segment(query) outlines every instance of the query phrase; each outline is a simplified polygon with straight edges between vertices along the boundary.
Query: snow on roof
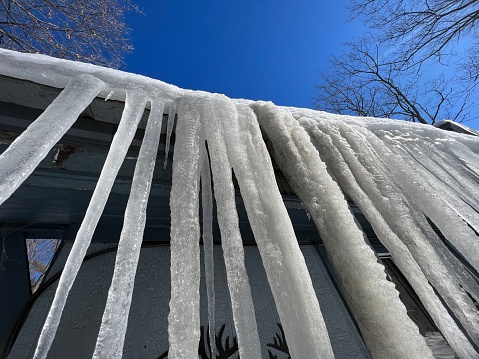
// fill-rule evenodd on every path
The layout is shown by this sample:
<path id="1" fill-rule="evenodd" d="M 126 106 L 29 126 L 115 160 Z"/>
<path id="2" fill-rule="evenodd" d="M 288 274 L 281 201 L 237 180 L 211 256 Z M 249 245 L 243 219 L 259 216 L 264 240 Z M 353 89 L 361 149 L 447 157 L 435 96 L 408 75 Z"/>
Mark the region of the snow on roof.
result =
<path id="1" fill-rule="evenodd" d="M 99 92 L 98 97 L 114 100 L 125 101 L 126 90 L 142 90 L 155 96 L 161 102 L 165 104 L 165 113 L 168 113 L 171 101 L 184 96 L 202 97 L 206 98 L 219 95 L 207 92 L 183 89 L 156 79 L 123 71 L 75 61 L 60 59 L 40 54 L 27 54 L 0 48 L 0 74 L 11 77 L 30 81 L 40 84 L 57 88 L 64 88 L 75 77 L 87 74 L 103 81 L 107 86 Z M 395 120 L 332 114 L 326 112 L 309 109 L 282 106 L 281 108 L 289 112 L 298 120 L 302 118 L 313 118 L 338 120 L 368 128 L 373 131 L 387 130 L 410 131 L 442 141 L 454 139 L 473 147 L 479 152 L 479 139 L 470 138 L 461 134 L 445 131 L 429 126 L 417 123 Z M 231 99 L 236 104 L 251 104 L 255 101 L 246 99 Z M 465 126 L 454 123 L 461 127 Z"/>

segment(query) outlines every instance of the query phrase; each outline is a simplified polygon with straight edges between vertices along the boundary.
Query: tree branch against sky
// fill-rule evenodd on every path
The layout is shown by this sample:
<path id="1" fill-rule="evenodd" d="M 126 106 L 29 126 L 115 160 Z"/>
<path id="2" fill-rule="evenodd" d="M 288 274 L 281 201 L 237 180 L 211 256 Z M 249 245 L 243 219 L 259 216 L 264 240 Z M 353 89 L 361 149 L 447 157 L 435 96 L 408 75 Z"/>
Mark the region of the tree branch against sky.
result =
<path id="1" fill-rule="evenodd" d="M 126 25 L 124 19 L 124 12 L 137 8 L 130 1 L 112 0 L 80 0 L 76 1 L 64 0 L 0 0 L 0 47 L 24 52 L 41 53 L 57 57 L 92 63 L 112 67 L 119 67 L 122 63 L 124 56 L 133 50 L 129 37 L 130 30 Z"/>
<path id="2" fill-rule="evenodd" d="M 458 121 L 465 121 L 477 118 L 477 92 L 479 77 L 479 43 L 476 23 L 479 19 L 479 1 L 414 0 L 403 0 L 391 2 L 386 0 L 353 0 L 351 8 L 352 19 L 361 18 L 370 28 L 370 33 L 366 35 L 358 42 L 346 44 L 346 50 L 342 55 L 333 57 L 330 61 L 331 67 L 320 72 L 321 80 L 314 103 L 316 108 L 343 114 L 398 118 L 424 123 L 432 123 L 445 118 Z"/>

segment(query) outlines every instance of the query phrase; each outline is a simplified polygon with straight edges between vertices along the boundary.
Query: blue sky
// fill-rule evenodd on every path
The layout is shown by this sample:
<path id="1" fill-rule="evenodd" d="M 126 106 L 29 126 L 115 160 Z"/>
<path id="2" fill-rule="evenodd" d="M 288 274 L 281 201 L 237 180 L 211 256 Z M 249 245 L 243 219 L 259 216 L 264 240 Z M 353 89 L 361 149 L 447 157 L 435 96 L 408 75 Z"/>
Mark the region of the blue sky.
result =
<path id="1" fill-rule="evenodd" d="M 343 43 L 359 38 L 367 30 L 359 21 L 347 22 L 349 0 L 328 1 L 298 0 L 241 0 L 203 1 L 177 0 L 139 1 L 135 3 L 144 10 L 144 15 L 133 13 L 127 15 L 127 23 L 131 30 L 135 51 L 126 57 L 126 71 L 146 75 L 184 88 L 225 94 L 232 98 L 245 98 L 255 100 L 268 100 L 280 105 L 311 108 L 316 86 L 319 81 L 319 70 L 327 68 L 330 55 L 341 53 Z M 479 121 L 465 123 L 479 130 Z"/>
<path id="2" fill-rule="evenodd" d="M 315 93 L 315 86 L 319 81 L 318 71 L 326 66 L 329 55 L 340 51 L 342 43 L 350 40 L 352 35 L 361 29 L 361 24 L 346 23 L 347 11 L 345 7 L 348 1 L 337 1 L 275 0 L 210 1 L 163 0 L 135 2 L 144 10 L 145 16 L 131 13 L 126 22 L 133 29 L 134 53 L 126 57 L 126 70 L 162 80 L 184 88 L 221 93 L 233 98 L 246 98 L 256 100 L 269 100 L 279 105 L 302 107 L 311 107 L 311 100 Z"/>

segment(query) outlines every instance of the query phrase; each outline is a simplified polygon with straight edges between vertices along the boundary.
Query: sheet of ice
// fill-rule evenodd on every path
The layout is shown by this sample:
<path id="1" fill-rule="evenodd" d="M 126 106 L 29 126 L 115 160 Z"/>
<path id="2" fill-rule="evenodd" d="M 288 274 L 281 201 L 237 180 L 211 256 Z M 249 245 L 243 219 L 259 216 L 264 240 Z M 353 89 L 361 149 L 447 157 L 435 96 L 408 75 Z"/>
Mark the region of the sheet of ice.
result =
<path id="1" fill-rule="evenodd" d="M 454 263 L 454 266 L 449 263 L 449 259 L 441 249 L 442 243 L 426 221 L 425 217 L 409 202 L 405 193 L 396 185 L 396 181 L 377 156 L 370 144 L 375 139 L 367 130 L 343 123 L 339 121 L 333 122 L 318 121 L 316 125 L 319 130 L 329 135 L 356 177 L 359 184 L 378 207 L 391 228 L 406 245 L 430 282 L 435 287 L 466 329 L 468 333 L 474 341 L 478 341 L 479 316 L 472 302 L 466 293 L 457 282 L 454 267 L 461 268 L 461 263 Z M 467 279 L 468 273 L 464 273 Z M 397 157 L 396 163 L 400 161 Z"/>
<path id="2" fill-rule="evenodd" d="M 221 123 L 229 123 L 237 120 L 236 108 L 228 98 L 219 96 L 211 99 L 204 99 L 199 107 L 211 158 L 211 167 L 213 175 L 214 192 L 217 208 L 217 216 L 220 229 L 229 291 L 231 300 L 234 321 L 239 348 L 240 358 L 261 358 L 261 350 L 250 286 L 244 262 L 244 255 L 243 244 L 239 228 L 239 223 L 235 199 L 235 190 L 233 184 L 231 166 L 226 149 L 227 145 L 225 139 L 224 129 Z"/>
<path id="3" fill-rule="evenodd" d="M 176 111 L 177 104 L 176 103 L 174 99 L 170 104 L 169 107 L 167 126 L 167 135 L 165 149 L 165 155 L 164 168 L 166 168 L 168 159 L 170 145 L 171 137 L 173 130 L 175 121 Z"/>
<path id="4" fill-rule="evenodd" d="M 213 201 L 211 183 L 210 163 L 203 135 L 202 137 L 201 160 L 201 171 L 200 175 L 201 183 L 202 200 L 201 200 L 203 216 L 203 243 L 204 255 L 205 275 L 207 291 L 208 315 L 208 329 L 210 342 L 211 354 L 212 358 L 216 358 L 216 349 L 215 336 L 216 332 L 215 309 L 214 272 L 214 249 L 212 224 L 213 218 Z"/>
<path id="5" fill-rule="evenodd" d="M 171 224 L 171 287 L 170 312 L 168 318 L 169 350 L 168 357 L 172 359 L 179 358 L 196 358 L 198 354 L 198 348 L 200 333 L 199 298 L 200 268 L 199 243 L 199 205 L 200 137 L 200 116 L 198 109 L 202 101 L 197 98 L 184 97 L 179 99 L 178 114 L 178 120 L 176 130 L 176 142 L 173 160 L 173 169 L 172 186 L 170 198 Z"/>
<path id="6" fill-rule="evenodd" d="M 400 181 L 403 188 L 408 192 L 411 199 L 419 209 L 425 213 L 436 225 L 444 235 L 475 269 L 479 271 L 479 242 L 476 234 L 466 222 L 468 219 L 462 217 L 464 211 L 452 205 L 458 197 L 456 192 L 450 188 L 428 168 L 424 166 L 417 166 L 417 162 L 414 155 L 397 140 L 388 139 L 383 137 L 384 144 L 378 143 L 376 147 L 383 146 L 387 146 L 389 152 L 377 148 L 376 151 L 381 154 L 385 161 L 391 162 L 392 159 L 400 158 L 403 166 L 390 166 L 391 170 L 396 178 Z M 470 212 L 472 217 L 478 213 L 472 210 L 463 202 L 462 207 Z"/>
<path id="7" fill-rule="evenodd" d="M 406 142 L 410 150 L 415 156 L 416 161 L 422 166 L 427 169 L 452 189 L 456 191 L 461 198 L 467 198 L 470 205 L 474 208 L 479 211 L 479 191 L 477 187 L 477 176 L 464 166 L 441 146 L 440 143 L 430 143 L 428 138 L 418 138 L 417 141 Z"/>
<path id="8" fill-rule="evenodd" d="M 65 265 L 49 312 L 37 344 L 34 359 L 45 359 L 52 343 L 70 290 L 77 275 L 84 257 L 109 195 L 117 174 L 125 157 L 145 108 L 147 96 L 142 90 L 135 91 L 127 92 L 125 106 L 120 124 L 112 142 L 109 153 L 104 165 L 84 218 L 77 234 L 71 251 Z"/>
<path id="9" fill-rule="evenodd" d="M 89 75 L 78 75 L 71 80 L 60 94 L 34 122 L 19 136 L 14 140 L 4 153 L 0 154 L 0 166 L 2 173 L 0 180 L 0 206 L 16 190 L 46 156 L 53 147 L 70 128 L 81 113 L 106 85 L 102 81 Z"/>
<path id="10" fill-rule="evenodd" d="M 298 245 L 291 222 L 275 182 L 272 164 L 253 111 L 246 105 L 237 105 L 238 116 L 231 116 L 228 121 L 221 121 L 227 145 L 227 152 L 241 191 L 248 216 L 262 260 L 288 342 L 291 358 L 332 358 L 333 354 L 328 335 L 319 306 L 305 262 Z"/>
<path id="11" fill-rule="evenodd" d="M 433 358 L 430 351 L 414 323 L 410 320 L 393 284 L 387 280 L 383 266 L 378 263 L 374 253 L 366 242 L 349 209 L 346 201 L 339 187 L 332 179 L 305 131 L 290 114 L 267 103 L 257 103 L 252 105 L 258 117 L 261 126 L 272 143 L 274 158 L 291 186 L 313 218 L 341 283 L 348 303 L 355 317 L 367 346 L 373 358 Z"/>
<path id="12" fill-rule="evenodd" d="M 335 147 L 329 135 L 317 130 L 315 126 L 316 122 L 308 119 L 300 119 L 300 124 L 306 129 L 322 160 L 335 177 L 342 190 L 360 207 L 362 212 L 371 224 L 376 234 L 392 255 L 396 264 L 413 288 L 436 324 L 445 336 L 451 346 L 461 358 L 474 358 L 477 353 L 457 325 L 433 290 L 420 268 L 407 248 L 389 226 L 383 217 L 383 213 L 379 210 L 365 191 L 361 188 L 339 150 Z"/>
<path id="13" fill-rule="evenodd" d="M 139 153 L 132 182 L 131 190 L 124 216 L 124 222 L 119 242 L 113 276 L 94 352 L 93 358 L 121 358 L 131 302 L 132 298 L 136 272 L 146 220 L 146 212 L 161 131 L 164 104 L 152 100 L 150 113 L 145 133 Z"/>

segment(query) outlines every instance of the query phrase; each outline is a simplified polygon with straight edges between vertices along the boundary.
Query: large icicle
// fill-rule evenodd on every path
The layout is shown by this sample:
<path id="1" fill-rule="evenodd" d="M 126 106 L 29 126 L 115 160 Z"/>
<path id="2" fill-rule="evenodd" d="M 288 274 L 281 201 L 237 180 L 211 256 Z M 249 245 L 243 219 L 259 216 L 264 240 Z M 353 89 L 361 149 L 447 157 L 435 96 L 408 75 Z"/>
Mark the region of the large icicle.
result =
<path id="1" fill-rule="evenodd" d="M 409 197 L 416 205 L 421 210 L 432 220 L 445 236 L 476 270 L 479 270 L 479 243 L 478 238 L 474 231 L 468 226 L 461 216 L 462 213 L 457 213 L 451 205 L 451 200 L 454 195 L 451 191 L 449 197 L 444 194 L 448 187 L 441 181 L 442 187 L 436 185 L 438 178 L 422 166 L 414 166 L 415 161 L 408 150 L 403 147 L 398 141 L 394 141 L 391 147 L 389 140 L 383 139 L 387 141 L 383 144 L 379 143 L 376 146 L 376 152 L 381 155 L 384 161 L 391 163 L 392 159 L 396 162 L 399 157 L 402 165 L 390 166 L 391 170 L 396 178 L 401 181 L 401 186 L 409 193 Z M 390 149 L 389 153 L 378 148 L 381 145 L 386 146 Z"/>
<path id="2" fill-rule="evenodd" d="M 477 342 L 479 323 L 479 317 L 475 308 L 466 293 L 456 282 L 453 271 L 448 270 L 447 259 L 439 251 L 442 244 L 427 222 L 423 214 L 418 211 L 410 203 L 404 193 L 391 176 L 387 168 L 382 165 L 382 161 L 378 160 L 377 155 L 371 148 L 370 142 L 375 140 L 373 135 L 365 129 L 338 121 L 318 121 L 316 125 L 318 130 L 328 134 L 355 175 L 359 184 L 378 207 L 385 217 L 390 227 L 406 245 L 432 285 L 436 288 L 446 302 L 458 317 L 473 340 Z M 401 159 L 395 159 L 397 164 Z"/>
<path id="3" fill-rule="evenodd" d="M 163 114 L 163 103 L 157 103 L 154 98 L 151 102 L 150 115 L 138 157 L 132 182 L 131 191 L 126 208 L 123 227 L 119 242 L 114 272 L 97 340 L 93 358 L 121 358 L 123 350 L 124 339 L 127 327 L 128 315 L 131 303 L 136 272 L 146 220 L 146 212 L 160 136 Z"/>
<path id="4" fill-rule="evenodd" d="M 262 128 L 267 134 L 273 145 L 274 157 L 295 192 L 300 198 L 315 221 L 336 272 L 342 284 L 347 301 L 357 321 L 364 339 L 373 358 L 415 358 L 419 359 L 432 358 L 432 354 L 414 323 L 410 320 L 393 284 L 387 281 L 383 266 L 378 263 L 374 253 L 364 239 L 363 234 L 357 226 L 340 189 L 328 174 L 327 169 L 306 133 L 291 115 L 267 103 L 256 103 L 252 106 L 257 114 Z"/>
<path id="5" fill-rule="evenodd" d="M 221 123 L 228 123 L 237 119 L 236 109 L 230 100 L 225 97 L 217 97 L 213 99 L 204 99 L 200 104 L 201 117 L 204 122 L 205 133 L 211 158 L 211 165 L 213 176 L 214 192 L 217 208 L 217 214 L 221 235 L 228 284 L 231 300 L 234 320 L 239 347 L 240 357 L 245 358 L 261 358 L 261 350 L 254 309 L 248 277 L 244 263 L 244 253 L 243 244 L 239 228 L 239 223 L 235 199 L 235 192 L 232 179 L 231 167 L 226 148 L 224 133 Z"/>
<path id="6" fill-rule="evenodd" d="M 238 181 L 249 219 L 262 259 L 283 327 L 288 341 L 291 357 L 296 358 L 334 358 L 326 328 L 305 262 L 296 239 L 293 228 L 275 181 L 271 160 L 269 156 L 253 111 L 247 105 L 237 105 L 238 117 L 232 115 L 228 121 L 220 122 L 224 132 L 228 155 Z"/>
<path id="7" fill-rule="evenodd" d="M 178 119 L 176 130 L 176 142 L 173 160 L 173 169 L 172 186 L 170 198 L 171 220 L 171 288 L 170 311 L 168 319 L 169 347 L 168 357 L 172 359 L 181 358 L 197 358 L 200 333 L 199 298 L 200 268 L 199 245 L 199 186 L 198 182 L 200 166 L 200 114 L 198 110 L 201 104 L 200 100 L 196 98 L 184 97 L 179 100 Z"/>
<path id="8" fill-rule="evenodd" d="M 112 142 L 109 152 L 87 210 L 64 268 L 49 312 L 42 331 L 40 335 L 35 353 L 34 359 L 44 359 L 47 354 L 52 343 L 69 293 L 91 241 L 92 236 L 106 203 L 117 174 L 119 170 L 134 136 L 139 122 L 143 113 L 147 99 L 145 92 L 141 90 L 127 92 L 125 106 L 120 124 Z"/>
<path id="9" fill-rule="evenodd" d="M 0 166 L 2 173 L 0 180 L 0 206 L 13 193 L 34 170 L 51 149 L 71 127 L 81 113 L 106 85 L 101 80 L 89 75 L 81 75 L 73 78 L 60 94 L 34 122 L 18 137 L 12 143 L 0 157 Z"/>
<path id="10" fill-rule="evenodd" d="M 405 245 L 401 241 L 385 221 L 381 212 L 359 185 L 338 149 L 334 146 L 330 136 L 315 130 L 315 121 L 301 118 L 300 123 L 307 131 L 321 158 L 332 172 L 342 189 L 361 209 L 381 241 L 388 249 L 392 255 L 397 266 L 405 276 L 419 297 L 424 306 L 451 346 L 461 358 L 477 358 L 477 353 L 457 325 L 433 290 L 420 268 Z"/>
<path id="11" fill-rule="evenodd" d="M 201 182 L 203 222 L 203 241 L 204 257 L 205 275 L 207 291 L 208 315 L 208 331 L 212 358 L 216 358 L 216 340 L 215 302 L 214 279 L 214 249 L 212 223 L 213 217 L 213 201 L 211 183 L 210 165 L 204 140 L 202 144 L 201 165 L 201 170 L 200 174 Z"/>

